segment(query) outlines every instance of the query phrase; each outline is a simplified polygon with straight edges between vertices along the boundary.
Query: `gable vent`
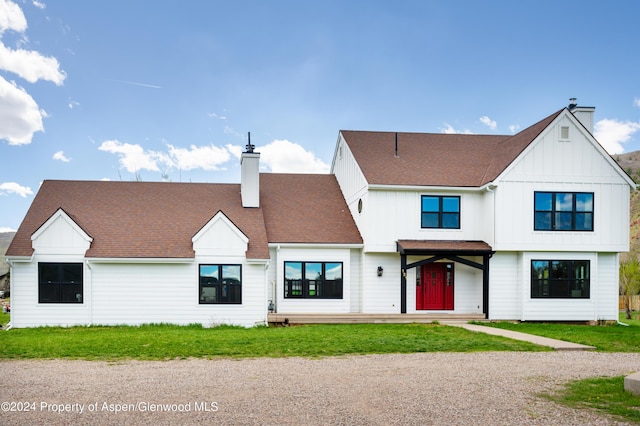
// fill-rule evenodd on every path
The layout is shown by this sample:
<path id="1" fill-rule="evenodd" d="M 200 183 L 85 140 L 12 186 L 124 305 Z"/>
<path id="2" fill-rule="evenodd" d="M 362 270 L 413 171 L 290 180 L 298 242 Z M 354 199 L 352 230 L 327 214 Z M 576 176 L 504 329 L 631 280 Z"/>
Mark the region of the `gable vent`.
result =
<path id="1" fill-rule="evenodd" d="M 569 138 L 569 127 L 567 126 L 562 126 L 560 129 L 560 139 L 563 140 L 568 140 Z"/>

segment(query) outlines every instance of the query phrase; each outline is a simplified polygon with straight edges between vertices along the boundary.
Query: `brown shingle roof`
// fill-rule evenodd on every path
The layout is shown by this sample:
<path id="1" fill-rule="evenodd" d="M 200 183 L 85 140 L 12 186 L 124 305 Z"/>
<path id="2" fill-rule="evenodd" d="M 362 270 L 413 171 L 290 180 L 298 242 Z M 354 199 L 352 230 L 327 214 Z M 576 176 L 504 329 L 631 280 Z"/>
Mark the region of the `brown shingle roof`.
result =
<path id="1" fill-rule="evenodd" d="M 269 243 L 317 243 L 362 244 L 362 239 L 353 219 L 334 175 L 286 174 L 267 173 L 260 175 L 261 206 L 264 210 L 264 215 Z"/>
<path id="2" fill-rule="evenodd" d="M 492 181 L 514 161 L 517 156 L 564 110 L 560 110 L 526 129 L 512 136 L 496 135 L 442 134 L 418 133 L 398 133 L 398 157 L 395 156 L 395 132 L 340 131 L 369 184 L 433 186 L 478 187 Z"/>
<path id="3" fill-rule="evenodd" d="M 7 252 L 7 256 L 28 256 L 32 255 L 31 236 L 60 207 L 94 240 L 85 256 L 100 258 L 193 258 L 192 238 L 218 211 L 222 211 L 249 239 L 247 258 L 268 259 L 269 255 L 262 209 L 246 209 L 241 206 L 240 184 L 169 183 L 153 182 L 53 181 L 44 181 Z"/>
<path id="4" fill-rule="evenodd" d="M 397 245 L 398 251 L 402 253 L 421 252 L 466 252 L 470 253 L 477 252 L 491 252 L 493 248 L 483 241 L 470 241 L 436 240 L 398 240 Z"/>

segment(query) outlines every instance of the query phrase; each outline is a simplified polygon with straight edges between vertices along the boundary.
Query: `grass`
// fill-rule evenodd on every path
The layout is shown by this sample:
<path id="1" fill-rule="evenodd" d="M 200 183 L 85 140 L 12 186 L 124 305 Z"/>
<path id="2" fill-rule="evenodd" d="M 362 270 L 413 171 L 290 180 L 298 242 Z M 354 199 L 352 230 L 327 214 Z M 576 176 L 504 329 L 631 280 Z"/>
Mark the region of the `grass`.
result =
<path id="1" fill-rule="evenodd" d="M 575 408 L 589 408 L 605 412 L 608 414 L 622 418 L 628 421 L 640 423 L 640 396 L 636 396 L 624 390 L 624 376 L 609 378 L 594 378 L 576 381 L 569 383 L 562 391 L 552 394 L 543 394 L 541 395 L 555 402 L 563 404 Z"/>
<path id="2" fill-rule="evenodd" d="M 594 346 L 597 351 L 608 352 L 640 352 L 640 314 L 635 312 L 632 320 L 626 320 L 623 313 L 620 314 L 620 321 L 630 326 L 624 326 L 616 324 L 595 326 L 575 325 L 556 323 L 544 323 L 532 322 L 516 323 L 500 322 L 483 324 L 499 328 L 506 329 L 562 340 Z"/>
<path id="3" fill-rule="evenodd" d="M 318 325 L 275 328 L 259 327 L 249 329 L 227 326 L 204 328 L 198 325 L 182 326 L 156 324 L 137 327 L 125 326 L 99 327 L 47 327 L 27 329 L 14 329 L 0 333 L 0 359 L 55 359 L 115 360 L 120 359 L 161 360 L 187 358 L 216 358 L 287 357 L 292 356 L 315 357 L 346 355 L 429 352 L 518 351 L 539 351 L 547 349 L 531 344 L 499 337 L 470 332 L 460 328 L 429 324 L 374 324 Z"/>

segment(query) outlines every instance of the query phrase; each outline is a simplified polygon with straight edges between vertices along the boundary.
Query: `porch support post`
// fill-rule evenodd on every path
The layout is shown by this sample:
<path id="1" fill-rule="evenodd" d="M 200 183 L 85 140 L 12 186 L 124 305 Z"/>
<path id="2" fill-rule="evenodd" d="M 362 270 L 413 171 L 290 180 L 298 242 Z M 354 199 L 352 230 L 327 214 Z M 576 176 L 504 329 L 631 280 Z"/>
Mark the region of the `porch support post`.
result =
<path id="1" fill-rule="evenodd" d="M 489 267 L 491 255 L 485 254 L 483 257 L 483 311 L 487 320 L 489 317 Z"/>
<path id="2" fill-rule="evenodd" d="M 406 254 L 401 254 L 401 290 L 400 288 L 401 294 L 401 313 L 406 315 L 407 311 L 407 284 L 406 277 L 407 261 Z"/>

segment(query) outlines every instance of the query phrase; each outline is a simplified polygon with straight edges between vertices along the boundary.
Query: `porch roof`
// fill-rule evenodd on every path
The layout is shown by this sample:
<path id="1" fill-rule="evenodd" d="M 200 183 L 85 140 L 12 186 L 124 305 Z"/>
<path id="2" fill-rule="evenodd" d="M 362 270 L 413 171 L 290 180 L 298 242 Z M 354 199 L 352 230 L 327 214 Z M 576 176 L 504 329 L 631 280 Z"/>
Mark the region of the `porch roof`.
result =
<path id="1" fill-rule="evenodd" d="M 489 254 L 493 253 L 492 247 L 484 241 L 470 241 L 448 240 L 397 240 L 397 251 L 402 254 L 422 254 L 445 253 L 454 253 L 458 254 L 467 253 L 472 255 Z"/>

